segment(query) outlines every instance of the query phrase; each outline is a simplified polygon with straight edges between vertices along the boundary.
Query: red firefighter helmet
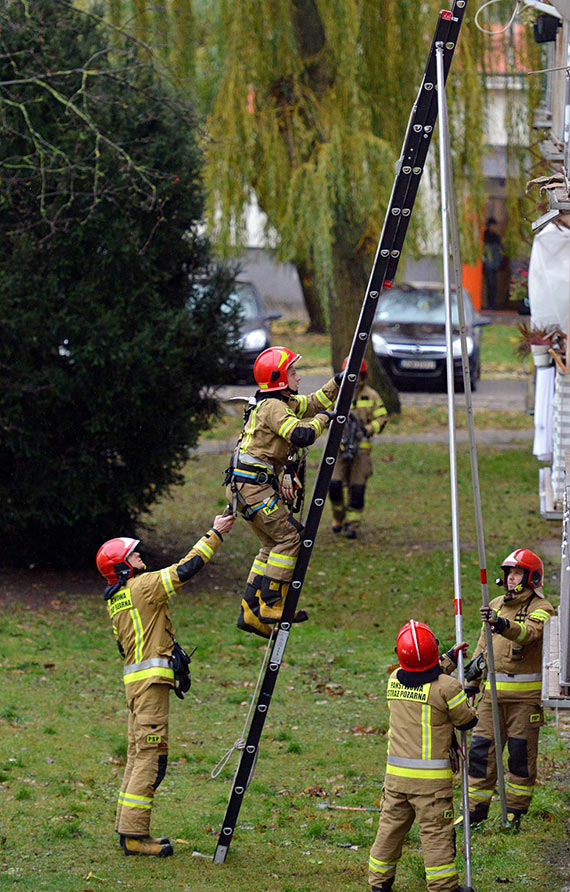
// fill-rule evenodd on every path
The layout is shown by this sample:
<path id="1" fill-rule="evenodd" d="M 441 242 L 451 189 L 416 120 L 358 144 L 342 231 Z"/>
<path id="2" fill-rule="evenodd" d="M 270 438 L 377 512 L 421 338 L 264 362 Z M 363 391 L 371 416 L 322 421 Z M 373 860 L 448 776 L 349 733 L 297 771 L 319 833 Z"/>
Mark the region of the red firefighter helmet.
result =
<path id="1" fill-rule="evenodd" d="M 437 665 L 439 661 L 439 653 L 438 642 L 432 630 L 425 624 L 412 619 L 401 628 L 398 634 L 396 645 L 396 652 L 402 669 L 413 672 L 425 671 Z"/>
<path id="2" fill-rule="evenodd" d="M 367 363 L 365 359 L 363 359 L 360 368 L 360 374 L 362 375 L 366 375 L 367 373 Z M 347 356 L 344 360 L 342 366 L 342 367 L 343 372 L 346 368 L 348 364 L 349 357 Z"/>
<path id="3" fill-rule="evenodd" d="M 504 585 L 507 590 L 507 580 L 510 569 L 514 567 L 520 568 L 524 571 L 522 582 L 523 587 L 529 587 L 534 590 L 536 594 L 542 595 L 541 587 L 544 579 L 544 572 L 543 563 L 539 556 L 525 548 L 515 550 L 505 558 L 501 565 L 504 575 Z"/>
<path id="4" fill-rule="evenodd" d="M 291 365 L 300 359 L 301 355 L 281 346 L 265 349 L 256 359 L 253 370 L 254 377 L 258 387 L 266 393 L 282 390 L 288 387 L 287 372 Z"/>
<path id="5" fill-rule="evenodd" d="M 97 567 L 100 573 L 106 578 L 110 586 L 118 581 L 116 569 L 117 565 L 126 564 L 127 559 L 135 550 L 140 540 L 128 537 L 117 537 L 107 541 L 102 545 L 97 553 L 96 560 Z M 130 568 L 129 578 L 133 575 L 134 569 Z M 123 566 L 118 569 L 125 569 Z"/>

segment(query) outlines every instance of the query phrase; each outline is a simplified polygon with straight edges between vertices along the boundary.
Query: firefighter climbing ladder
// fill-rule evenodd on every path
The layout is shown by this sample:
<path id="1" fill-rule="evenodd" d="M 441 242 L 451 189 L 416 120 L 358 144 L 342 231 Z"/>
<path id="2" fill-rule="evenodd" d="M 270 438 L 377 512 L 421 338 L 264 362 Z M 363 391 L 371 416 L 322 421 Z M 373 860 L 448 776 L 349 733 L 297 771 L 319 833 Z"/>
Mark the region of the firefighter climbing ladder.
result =
<path id="1" fill-rule="evenodd" d="M 273 643 L 246 741 L 234 779 L 232 789 L 213 860 L 219 864 L 226 860 L 245 793 L 254 768 L 261 736 L 316 537 L 346 418 L 349 412 L 361 364 L 366 348 L 375 314 L 378 298 L 384 287 L 391 287 L 398 264 L 431 140 L 438 110 L 437 92 L 436 45 L 442 48 L 443 81 L 445 82 L 457 43 L 467 0 L 454 0 L 452 9 L 440 12 L 421 85 L 411 113 L 384 224 L 336 405 L 336 416 L 331 424 L 311 498 L 299 553 L 286 599 L 283 614 Z"/>

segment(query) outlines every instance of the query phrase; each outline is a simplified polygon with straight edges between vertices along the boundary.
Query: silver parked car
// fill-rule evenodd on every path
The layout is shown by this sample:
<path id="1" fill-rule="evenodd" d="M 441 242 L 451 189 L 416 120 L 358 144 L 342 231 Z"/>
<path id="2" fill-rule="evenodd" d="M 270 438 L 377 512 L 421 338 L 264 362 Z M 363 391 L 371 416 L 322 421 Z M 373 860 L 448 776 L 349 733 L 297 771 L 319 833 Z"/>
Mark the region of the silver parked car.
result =
<path id="1" fill-rule="evenodd" d="M 438 283 L 404 283 L 383 292 L 380 296 L 371 335 L 372 345 L 375 354 L 396 386 L 414 382 L 422 386 L 436 385 L 446 388 L 445 308 L 443 284 Z M 467 345 L 472 389 L 475 390 L 481 373 L 480 347 L 481 327 L 490 324 L 490 320 L 476 312 L 469 294 L 463 287 Z M 457 302 L 456 291 L 452 289 L 453 356 L 455 387 L 460 390 L 463 385 Z"/>

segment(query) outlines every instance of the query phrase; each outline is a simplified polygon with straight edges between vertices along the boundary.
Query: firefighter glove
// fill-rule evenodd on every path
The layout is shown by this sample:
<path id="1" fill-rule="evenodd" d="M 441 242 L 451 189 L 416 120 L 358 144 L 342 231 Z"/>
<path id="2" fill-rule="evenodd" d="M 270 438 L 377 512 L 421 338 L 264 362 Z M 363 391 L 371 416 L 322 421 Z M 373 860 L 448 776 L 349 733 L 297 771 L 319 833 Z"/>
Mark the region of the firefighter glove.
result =
<path id="1" fill-rule="evenodd" d="M 344 372 L 340 372 L 334 375 L 334 380 L 336 384 L 340 387 L 342 383 L 344 376 Z"/>
<path id="2" fill-rule="evenodd" d="M 337 415 L 336 410 L 324 410 L 319 414 L 323 414 L 326 415 L 329 419 L 329 421 L 332 421 L 336 416 Z"/>
<path id="3" fill-rule="evenodd" d="M 471 682 L 481 678 L 486 668 L 486 662 L 483 652 L 473 659 L 465 666 L 464 677 L 467 682 Z"/>
<path id="4" fill-rule="evenodd" d="M 288 503 L 293 503 L 297 493 L 302 487 L 301 481 L 294 470 L 287 470 L 287 467 L 282 476 L 280 486 L 280 494 L 283 500 Z"/>
<path id="5" fill-rule="evenodd" d="M 464 691 L 468 701 L 473 705 L 475 698 L 479 693 L 479 689 L 476 687 L 467 685 L 464 689 Z"/>
<path id="6" fill-rule="evenodd" d="M 491 627 L 492 632 L 500 634 L 509 626 L 509 621 L 499 616 L 496 610 L 488 606 L 481 606 L 480 611 L 481 617 L 483 621 L 488 623 Z"/>
<path id="7" fill-rule="evenodd" d="M 461 642 L 460 644 L 456 645 L 446 652 L 446 656 L 457 666 L 459 652 L 462 652 L 464 656 L 466 651 L 468 647 L 468 642 Z"/>

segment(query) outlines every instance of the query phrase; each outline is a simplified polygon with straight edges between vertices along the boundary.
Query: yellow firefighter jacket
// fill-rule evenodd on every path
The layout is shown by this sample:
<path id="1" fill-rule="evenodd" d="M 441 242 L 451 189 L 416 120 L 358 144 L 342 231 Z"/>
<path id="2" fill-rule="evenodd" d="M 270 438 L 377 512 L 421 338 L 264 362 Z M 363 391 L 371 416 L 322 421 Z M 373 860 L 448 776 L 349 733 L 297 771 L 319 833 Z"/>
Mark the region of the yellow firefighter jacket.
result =
<path id="1" fill-rule="evenodd" d="M 490 601 L 490 605 L 503 618 L 509 621 L 507 628 L 501 633 L 493 633 L 493 652 L 495 664 L 496 682 L 498 700 L 522 700 L 535 701 L 540 698 L 542 682 L 542 641 L 544 625 L 555 612 L 550 602 L 526 587 L 521 593 L 517 593 L 512 597 L 504 594 Z M 486 650 L 485 630 L 483 625 L 473 658 Z M 474 687 L 479 687 L 479 681 L 468 682 Z"/>
<path id="2" fill-rule="evenodd" d="M 452 785 L 452 773 L 450 754 L 454 727 L 464 730 L 476 723 L 476 713 L 468 704 L 466 696 L 458 680 L 443 673 L 431 681 L 416 687 L 410 687 L 400 682 L 397 670 L 392 673 L 388 682 L 387 696 L 390 713 L 389 741 L 386 768 L 385 785 L 387 789 L 408 793 L 418 792 L 428 793 L 444 789 L 450 789 Z"/>
<path id="3" fill-rule="evenodd" d="M 360 450 L 371 450 L 373 436 L 380 432 L 387 420 L 388 414 L 381 397 L 374 389 L 363 382 L 359 382 L 356 387 L 351 406 L 351 414 L 356 417 L 364 429 L 365 436 L 360 442 Z"/>
<path id="4" fill-rule="evenodd" d="M 255 468 L 264 468 L 278 476 L 289 454 L 304 445 L 302 431 L 310 432 L 306 445 L 310 445 L 323 431 L 329 423 L 329 417 L 322 412 L 331 409 L 337 397 L 339 388 L 334 379 L 330 379 L 325 386 L 313 394 L 305 395 L 291 394 L 288 399 L 280 395 L 261 399 L 252 411 L 246 424 L 239 452 L 240 470 L 234 475 L 247 482 L 247 465 L 252 465 L 251 478 L 255 478 L 256 474 Z"/>
<path id="5" fill-rule="evenodd" d="M 111 595 L 107 603 L 107 608 L 113 627 L 113 631 L 124 654 L 124 666 L 123 673 L 127 702 L 154 683 L 174 684 L 174 675 L 170 659 L 173 646 L 172 634 L 173 628 L 169 609 L 170 597 L 209 561 L 222 541 L 221 535 L 211 528 L 179 562 L 156 572 L 145 572 L 128 580 L 127 585 Z"/>

